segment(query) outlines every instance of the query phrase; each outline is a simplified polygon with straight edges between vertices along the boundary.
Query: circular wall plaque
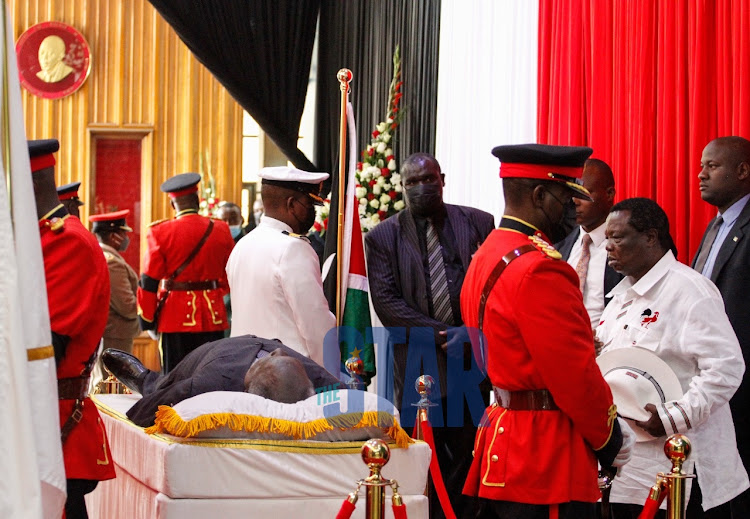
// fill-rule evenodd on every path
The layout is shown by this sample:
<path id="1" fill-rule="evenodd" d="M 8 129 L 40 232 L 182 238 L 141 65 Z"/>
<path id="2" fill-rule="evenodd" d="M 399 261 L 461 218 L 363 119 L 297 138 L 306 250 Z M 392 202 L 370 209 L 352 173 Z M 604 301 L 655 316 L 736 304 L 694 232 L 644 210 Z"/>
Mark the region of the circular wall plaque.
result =
<path id="1" fill-rule="evenodd" d="M 81 34 L 74 28 L 64 23 L 51 21 L 37 24 L 26 30 L 19 38 L 16 44 L 16 50 L 20 80 L 21 84 L 34 95 L 48 99 L 56 99 L 64 97 L 78 90 L 88 77 L 91 65 L 89 45 Z"/>

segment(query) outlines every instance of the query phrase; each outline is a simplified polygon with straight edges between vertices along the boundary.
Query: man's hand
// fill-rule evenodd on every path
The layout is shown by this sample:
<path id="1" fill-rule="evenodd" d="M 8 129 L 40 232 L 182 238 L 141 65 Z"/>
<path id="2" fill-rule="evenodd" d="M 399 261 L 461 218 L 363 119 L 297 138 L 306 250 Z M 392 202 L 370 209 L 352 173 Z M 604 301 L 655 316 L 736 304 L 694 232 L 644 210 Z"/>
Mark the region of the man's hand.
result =
<path id="1" fill-rule="evenodd" d="M 635 443 L 635 434 L 626 421 L 619 417 L 617 419 L 620 426 L 623 439 L 622 441 L 622 445 L 611 466 L 619 468 L 623 466 L 630 460 L 632 453 L 632 449 Z"/>
<path id="2" fill-rule="evenodd" d="M 594 334 L 593 339 L 594 340 L 595 354 L 597 356 L 599 356 L 604 346 L 602 341 Z"/>
<path id="3" fill-rule="evenodd" d="M 465 327 L 461 326 L 438 332 L 440 336 L 445 338 L 447 340 L 441 346 L 444 352 L 446 352 L 449 358 L 459 359 L 463 360 L 467 352 L 471 354 L 471 344 L 469 336 Z"/>
<path id="4" fill-rule="evenodd" d="M 651 417 L 646 421 L 636 421 L 635 424 L 643 429 L 651 435 L 658 438 L 667 434 L 654 404 L 649 403 L 644 408 L 646 411 L 651 413 Z"/>

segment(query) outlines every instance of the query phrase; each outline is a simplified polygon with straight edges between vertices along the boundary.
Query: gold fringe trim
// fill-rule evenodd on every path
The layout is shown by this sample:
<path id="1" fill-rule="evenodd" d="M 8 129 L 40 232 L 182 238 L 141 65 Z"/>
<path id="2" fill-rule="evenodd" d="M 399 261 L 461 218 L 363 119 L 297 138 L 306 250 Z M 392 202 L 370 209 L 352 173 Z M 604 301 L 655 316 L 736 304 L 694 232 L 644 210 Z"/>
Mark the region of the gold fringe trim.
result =
<path id="1" fill-rule="evenodd" d="M 29 349 L 27 351 L 27 361 L 31 362 L 34 361 L 41 360 L 49 358 L 54 357 L 54 349 L 52 345 L 45 346 Z"/>
<path id="2" fill-rule="evenodd" d="M 311 438 L 320 433 L 338 428 L 342 430 L 350 428 L 354 429 L 370 427 L 382 428 L 387 435 L 401 448 L 407 448 L 413 441 L 391 414 L 384 412 L 370 411 L 363 413 L 353 413 L 337 415 L 328 419 L 323 418 L 304 423 L 261 416 L 229 413 L 217 413 L 202 415 L 185 422 L 171 406 L 159 406 L 156 416 L 155 425 L 145 429 L 146 434 L 156 434 L 164 432 L 180 437 L 191 438 L 202 432 L 226 426 L 233 431 L 242 431 L 262 433 L 276 433 L 291 437 L 297 440 Z"/>

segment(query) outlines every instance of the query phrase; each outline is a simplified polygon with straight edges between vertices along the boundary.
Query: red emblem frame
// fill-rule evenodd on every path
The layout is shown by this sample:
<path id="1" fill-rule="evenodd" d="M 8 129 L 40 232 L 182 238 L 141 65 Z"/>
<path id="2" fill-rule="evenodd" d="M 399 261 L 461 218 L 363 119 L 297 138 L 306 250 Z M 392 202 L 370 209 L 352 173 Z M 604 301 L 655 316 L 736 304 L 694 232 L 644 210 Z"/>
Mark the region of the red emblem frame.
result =
<path id="1" fill-rule="evenodd" d="M 51 21 L 37 24 L 26 30 L 17 40 L 16 49 L 20 81 L 23 86 L 34 95 L 47 99 L 57 99 L 70 95 L 79 89 L 88 77 L 91 66 L 90 47 L 81 33 L 73 27 L 63 23 Z"/>

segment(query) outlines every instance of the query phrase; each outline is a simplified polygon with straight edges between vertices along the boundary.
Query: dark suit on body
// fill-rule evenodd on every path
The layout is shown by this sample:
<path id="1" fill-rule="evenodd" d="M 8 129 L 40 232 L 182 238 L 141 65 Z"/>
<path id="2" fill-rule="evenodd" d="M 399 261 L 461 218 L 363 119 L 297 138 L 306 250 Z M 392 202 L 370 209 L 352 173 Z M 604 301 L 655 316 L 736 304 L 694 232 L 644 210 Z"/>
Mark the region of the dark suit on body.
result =
<path id="1" fill-rule="evenodd" d="M 429 282 L 429 271 L 423 251 L 425 237 L 419 223 L 408 208 L 384 221 L 366 234 L 365 240 L 369 282 L 374 309 L 385 327 L 406 327 L 409 345 L 409 327 L 426 327 L 435 330 L 436 340 L 438 331 L 446 330 L 450 326 L 432 317 Z M 445 211 L 440 240 L 444 250 L 443 255 L 451 258 L 446 264 L 447 277 L 454 286 L 450 287 L 452 308 L 456 326 L 463 323 L 460 313 L 460 285 L 474 253 L 494 228 L 494 220 L 491 214 L 469 207 L 445 204 Z M 471 450 L 476 429 L 471 423 L 471 418 L 465 408 L 463 427 L 435 427 L 434 433 L 438 459 L 448 492 L 456 512 L 462 518 L 461 512 L 470 513 L 470 506 L 460 494 L 471 460 Z M 404 420 L 404 413 L 415 409 L 408 404 L 419 399 L 413 387 L 414 380 L 404 381 L 409 346 L 395 343 L 393 352 L 394 360 L 394 402 L 399 411 L 404 407 L 402 415 L 403 425 L 411 426 L 410 420 Z M 447 385 L 447 355 L 437 343 L 436 352 L 442 410 L 446 410 Z M 434 493 L 430 492 L 431 517 L 441 517 Z M 409 392 L 403 399 L 405 383 Z"/>
<path id="2" fill-rule="evenodd" d="M 173 405 L 190 397 L 213 391 L 244 391 L 244 380 L 245 374 L 258 357 L 258 351 L 263 350 L 269 353 L 279 348 L 283 349 L 286 355 L 300 360 L 315 388 L 330 386 L 345 388 L 339 381 L 319 365 L 310 359 L 285 346 L 277 340 L 262 339 L 251 335 L 245 335 L 204 344 L 191 352 L 166 376 L 152 371 L 147 373 L 143 385 L 143 397 L 126 414 L 135 424 L 146 427 L 154 424 L 155 414 L 159 405 Z"/>
<path id="3" fill-rule="evenodd" d="M 750 365 L 750 312 L 748 308 L 748 299 L 750 295 L 750 200 L 745 206 L 722 243 L 716 258 L 710 278 L 716 285 L 721 293 L 725 305 L 725 309 L 740 344 L 746 365 Z M 735 428 L 738 449 L 745 466 L 750 470 L 750 408 L 750 370 L 746 369 L 740 386 L 730 402 Z M 705 234 L 691 264 L 694 268 L 699 254 L 704 245 Z M 707 231 L 712 226 L 714 219 L 708 224 Z"/>
<path id="4" fill-rule="evenodd" d="M 560 253 L 566 262 L 570 256 L 573 247 L 581 234 L 582 227 L 578 226 L 563 240 L 555 245 L 555 247 Z M 622 280 L 624 276 L 618 273 L 607 264 L 605 265 L 603 282 L 605 299 L 604 302 L 605 307 L 611 299 L 605 296 Z"/>

